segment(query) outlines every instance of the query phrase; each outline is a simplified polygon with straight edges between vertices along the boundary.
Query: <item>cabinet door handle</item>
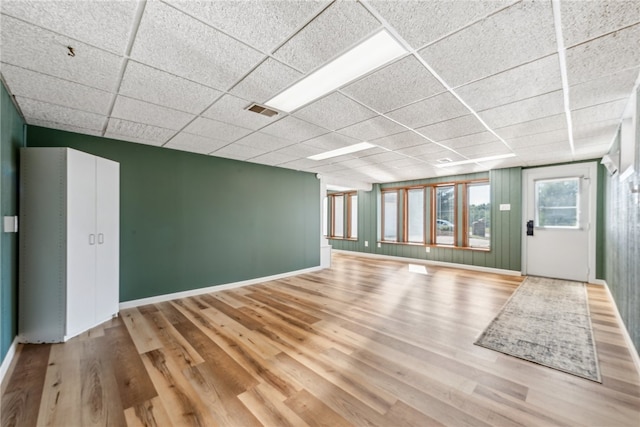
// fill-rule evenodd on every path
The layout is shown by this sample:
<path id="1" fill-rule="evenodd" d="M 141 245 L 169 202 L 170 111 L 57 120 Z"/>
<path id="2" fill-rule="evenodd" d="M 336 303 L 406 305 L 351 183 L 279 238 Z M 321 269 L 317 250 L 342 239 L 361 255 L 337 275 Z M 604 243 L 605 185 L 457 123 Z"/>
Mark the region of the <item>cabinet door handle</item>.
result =
<path id="1" fill-rule="evenodd" d="M 103 233 L 99 233 L 98 236 L 98 244 L 103 244 L 104 242 L 104 235 Z"/>
<path id="2" fill-rule="evenodd" d="M 95 243 L 95 236 L 94 234 L 90 234 L 89 237 L 89 243 L 90 245 L 94 245 Z"/>

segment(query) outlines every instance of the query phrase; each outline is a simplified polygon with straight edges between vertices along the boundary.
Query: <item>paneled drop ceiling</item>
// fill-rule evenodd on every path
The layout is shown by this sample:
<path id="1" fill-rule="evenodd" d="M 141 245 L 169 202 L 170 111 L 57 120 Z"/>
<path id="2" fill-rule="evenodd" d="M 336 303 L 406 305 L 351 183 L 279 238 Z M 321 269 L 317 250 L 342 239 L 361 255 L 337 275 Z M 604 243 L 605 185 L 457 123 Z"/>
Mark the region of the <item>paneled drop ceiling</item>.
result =
<path id="1" fill-rule="evenodd" d="M 432 1 L 157 1 L 1 1 L 1 75 L 28 124 L 322 174 L 335 181 L 388 182 L 470 172 L 504 167 L 537 165 L 600 157 L 608 151 L 637 81 L 640 67 L 640 6 L 638 1 L 557 1 L 554 7 L 551 0 Z M 309 73 L 384 28 L 409 51 L 406 55 L 289 114 L 268 117 L 244 110 L 252 103 L 262 104 Z M 375 148 L 318 162 L 306 157 L 365 141 L 375 144 Z M 436 168 L 442 158 L 458 161 L 512 153 L 516 157 L 447 168 Z"/>

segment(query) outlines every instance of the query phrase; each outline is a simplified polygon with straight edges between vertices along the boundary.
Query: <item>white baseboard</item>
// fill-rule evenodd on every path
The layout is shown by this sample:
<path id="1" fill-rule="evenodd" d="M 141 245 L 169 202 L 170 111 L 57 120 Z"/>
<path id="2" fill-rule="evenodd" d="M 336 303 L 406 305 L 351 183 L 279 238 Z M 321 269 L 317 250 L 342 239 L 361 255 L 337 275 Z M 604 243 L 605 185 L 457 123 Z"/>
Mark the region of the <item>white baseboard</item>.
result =
<path id="1" fill-rule="evenodd" d="M 333 249 L 333 252 L 350 255 L 368 258 L 381 259 L 422 264 L 470 270 L 484 272 L 515 276 L 522 276 L 521 272 L 517 271 L 479 266 L 465 264 L 453 263 L 405 257 L 385 255 L 353 251 Z"/>
<path id="2" fill-rule="evenodd" d="M 3 384 L 5 376 L 8 373 L 12 363 L 15 356 L 16 351 L 18 343 L 18 337 L 15 337 L 5 356 L 5 357 L 0 366 L 0 385 Z M 0 389 L 2 389 L 1 385 Z"/>
<path id="3" fill-rule="evenodd" d="M 638 375 L 640 375 L 640 356 L 638 353 L 621 316 L 614 298 L 606 281 L 602 280 L 608 296 L 615 309 L 615 314 L 620 328 L 622 329 L 624 338 L 631 353 L 632 358 Z"/>
<path id="4" fill-rule="evenodd" d="M 119 305 L 120 310 L 145 305 L 152 304 L 209 293 L 214 292 L 242 287 L 251 285 L 280 279 L 284 278 L 318 271 L 324 269 L 320 266 L 305 269 L 263 277 L 237 282 L 217 285 L 185 291 L 128 301 L 122 302 Z"/>

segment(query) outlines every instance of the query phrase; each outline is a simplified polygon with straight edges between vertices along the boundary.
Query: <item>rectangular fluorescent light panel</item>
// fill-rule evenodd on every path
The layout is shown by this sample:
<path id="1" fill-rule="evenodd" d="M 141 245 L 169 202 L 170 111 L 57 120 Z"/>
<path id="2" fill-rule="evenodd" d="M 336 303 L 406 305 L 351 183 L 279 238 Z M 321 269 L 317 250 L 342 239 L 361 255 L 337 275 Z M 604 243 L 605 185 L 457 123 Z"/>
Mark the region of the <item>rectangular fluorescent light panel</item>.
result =
<path id="1" fill-rule="evenodd" d="M 315 160 L 322 160 L 364 150 L 375 147 L 375 145 L 367 142 L 364 142 L 356 144 L 329 151 L 308 157 L 308 159 Z"/>
<path id="2" fill-rule="evenodd" d="M 296 83 L 265 103 L 268 106 L 286 112 L 290 112 L 326 94 L 399 57 L 408 52 L 385 30 L 382 30 L 363 42 Z"/>
<path id="3" fill-rule="evenodd" d="M 498 155 L 479 158 L 460 161 L 445 163 L 437 164 L 433 166 L 441 168 L 454 166 L 475 163 L 489 161 L 502 159 L 515 157 L 516 156 L 513 152 L 508 154 Z"/>

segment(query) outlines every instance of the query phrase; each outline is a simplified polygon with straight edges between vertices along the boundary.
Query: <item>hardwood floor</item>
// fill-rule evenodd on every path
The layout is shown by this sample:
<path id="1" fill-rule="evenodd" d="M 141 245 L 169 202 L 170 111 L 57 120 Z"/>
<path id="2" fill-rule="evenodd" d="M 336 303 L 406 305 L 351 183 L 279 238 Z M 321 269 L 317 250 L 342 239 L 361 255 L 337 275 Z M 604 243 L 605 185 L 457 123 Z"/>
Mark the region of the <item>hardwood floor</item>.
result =
<path id="1" fill-rule="evenodd" d="M 20 345 L 15 365 L 2 396 L 2 426 L 170 426 L 426 426 L 549 425 L 640 426 L 640 381 L 605 290 L 596 284 L 587 287 L 603 382 L 599 384 L 473 345 L 474 341 L 520 283 L 523 278 L 428 266 L 428 275 L 408 271 L 407 263 L 372 260 L 342 254 L 334 255 L 332 269 L 266 283 L 121 311 L 121 316 L 61 345 Z"/>

